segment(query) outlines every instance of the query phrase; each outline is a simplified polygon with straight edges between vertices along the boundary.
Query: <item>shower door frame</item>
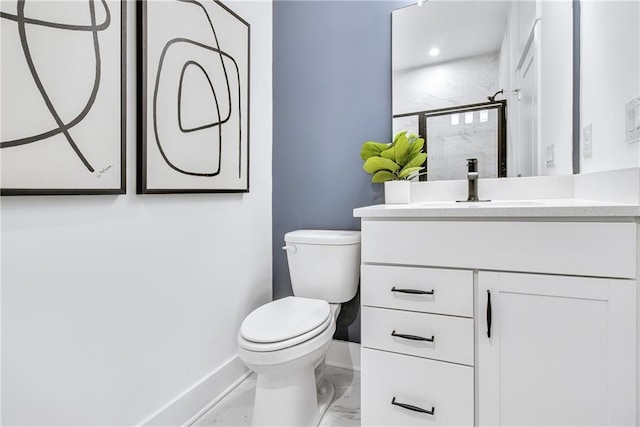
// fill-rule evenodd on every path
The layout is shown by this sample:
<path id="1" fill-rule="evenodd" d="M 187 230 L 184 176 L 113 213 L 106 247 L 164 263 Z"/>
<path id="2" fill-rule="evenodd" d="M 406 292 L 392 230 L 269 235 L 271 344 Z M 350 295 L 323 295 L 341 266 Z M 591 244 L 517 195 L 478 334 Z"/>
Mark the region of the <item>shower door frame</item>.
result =
<path id="1" fill-rule="evenodd" d="M 398 118 L 416 116 L 418 117 L 418 135 L 425 140 L 424 151 L 428 153 L 428 145 L 427 122 L 427 118 L 458 113 L 464 113 L 482 110 L 497 109 L 497 177 L 507 177 L 507 101 L 504 100 L 493 101 L 436 109 L 414 112 L 393 115 L 393 119 Z M 422 181 L 428 181 L 428 174 L 423 174 L 418 178 Z M 423 164 L 425 171 L 428 171 L 428 157 Z"/>

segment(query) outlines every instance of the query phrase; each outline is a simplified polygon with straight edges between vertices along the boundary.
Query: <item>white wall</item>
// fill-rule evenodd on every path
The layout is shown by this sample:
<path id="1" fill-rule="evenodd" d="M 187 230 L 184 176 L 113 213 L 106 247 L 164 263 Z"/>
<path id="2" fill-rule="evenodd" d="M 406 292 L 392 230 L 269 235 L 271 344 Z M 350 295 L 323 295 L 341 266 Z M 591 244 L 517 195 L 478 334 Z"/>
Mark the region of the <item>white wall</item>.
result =
<path id="1" fill-rule="evenodd" d="M 572 2 L 567 0 L 557 1 L 551 1 L 543 0 L 541 4 L 541 42 L 540 80 L 541 88 L 540 99 L 541 151 L 542 156 L 541 169 L 541 175 L 564 175 L 573 173 L 573 138 L 572 125 L 573 103 L 573 27 L 572 23 L 573 15 Z M 555 165 L 548 167 L 546 163 L 546 157 L 547 149 L 550 145 L 554 145 Z"/>
<path id="2" fill-rule="evenodd" d="M 638 143 L 627 144 L 625 140 L 624 104 L 636 96 L 640 95 L 640 4 L 636 1 L 612 1 L 590 0 L 581 3 L 581 127 L 593 123 L 593 158 L 587 159 L 581 154 L 581 172 L 594 172 L 640 166 L 640 148 Z"/>
<path id="3" fill-rule="evenodd" d="M 191 195 L 135 195 L 135 2 L 126 2 L 129 8 L 128 37 L 128 194 L 120 196 L 8 197 L 2 198 L 2 425 L 132 425 L 140 422 L 236 356 L 236 333 L 243 318 L 252 309 L 271 298 L 272 257 L 271 238 L 272 64 L 272 2 L 224 1 L 251 24 L 251 190 L 249 194 Z"/>

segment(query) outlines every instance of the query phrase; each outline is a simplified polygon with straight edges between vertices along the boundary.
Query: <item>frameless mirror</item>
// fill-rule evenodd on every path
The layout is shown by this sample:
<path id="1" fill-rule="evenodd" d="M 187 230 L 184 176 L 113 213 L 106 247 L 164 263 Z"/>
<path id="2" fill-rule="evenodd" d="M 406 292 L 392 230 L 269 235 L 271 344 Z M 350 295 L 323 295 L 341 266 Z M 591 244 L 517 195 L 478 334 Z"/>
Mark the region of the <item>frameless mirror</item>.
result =
<path id="1" fill-rule="evenodd" d="M 464 179 L 466 175 L 466 158 L 478 158 L 480 177 L 507 177 L 569 174 L 573 172 L 573 63 L 573 1 L 550 1 L 432 0 L 393 11 L 392 17 L 393 109 L 393 131 L 409 130 L 425 138 L 428 156 L 426 164 L 426 180 Z"/>

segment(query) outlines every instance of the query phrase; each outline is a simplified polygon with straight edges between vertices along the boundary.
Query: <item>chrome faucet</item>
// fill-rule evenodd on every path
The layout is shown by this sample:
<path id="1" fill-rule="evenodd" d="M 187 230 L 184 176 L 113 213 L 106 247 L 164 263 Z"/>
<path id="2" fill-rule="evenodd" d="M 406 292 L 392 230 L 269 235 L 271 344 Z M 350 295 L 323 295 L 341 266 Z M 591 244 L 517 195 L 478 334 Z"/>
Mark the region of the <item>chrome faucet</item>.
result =
<path id="1" fill-rule="evenodd" d="M 491 200 L 480 200 L 478 197 L 478 176 L 477 166 L 478 162 L 476 158 L 467 159 L 468 173 L 467 171 L 468 185 L 468 197 L 466 202 L 487 202 Z M 462 200 L 458 202 L 463 202 Z"/>

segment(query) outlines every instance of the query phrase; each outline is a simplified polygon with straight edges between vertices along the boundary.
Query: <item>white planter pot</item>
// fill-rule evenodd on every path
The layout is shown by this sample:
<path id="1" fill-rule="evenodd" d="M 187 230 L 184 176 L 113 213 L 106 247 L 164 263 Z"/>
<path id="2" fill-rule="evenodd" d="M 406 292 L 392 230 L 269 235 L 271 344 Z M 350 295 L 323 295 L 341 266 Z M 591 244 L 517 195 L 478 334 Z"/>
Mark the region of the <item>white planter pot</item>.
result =
<path id="1" fill-rule="evenodd" d="M 411 181 L 384 181 L 385 189 L 385 204 L 405 204 L 410 202 L 410 189 Z"/>

